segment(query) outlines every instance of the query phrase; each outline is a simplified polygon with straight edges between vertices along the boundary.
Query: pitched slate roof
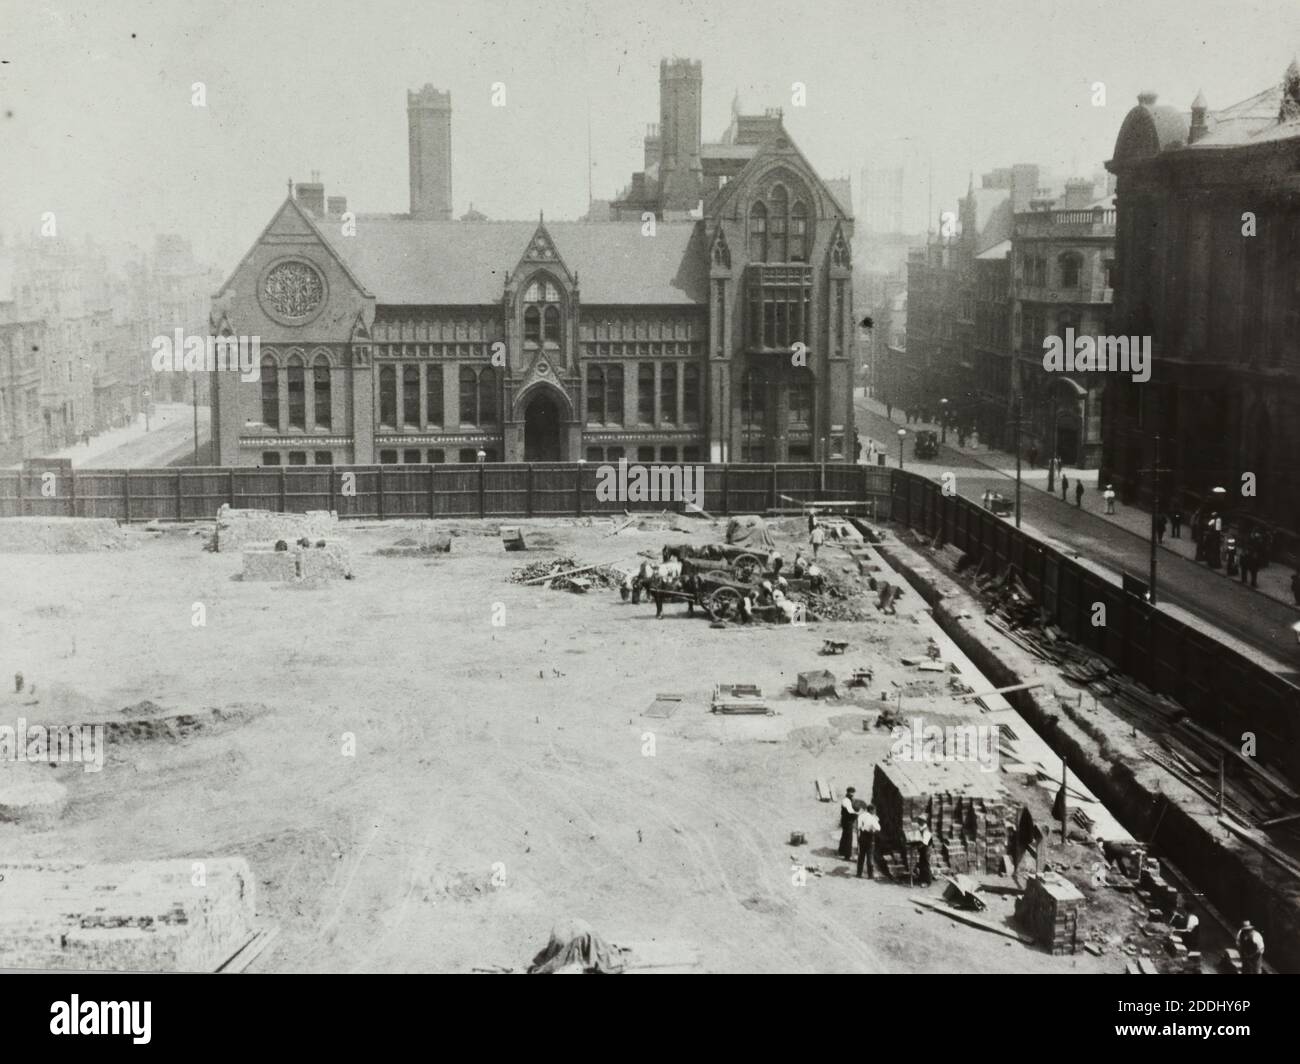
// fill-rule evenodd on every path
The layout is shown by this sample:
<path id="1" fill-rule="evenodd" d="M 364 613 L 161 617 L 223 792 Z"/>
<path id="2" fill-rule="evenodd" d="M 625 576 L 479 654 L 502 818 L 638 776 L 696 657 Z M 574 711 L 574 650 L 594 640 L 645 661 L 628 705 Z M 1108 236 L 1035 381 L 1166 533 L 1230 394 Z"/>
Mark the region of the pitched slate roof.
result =
<path id="1" fill-rule="evenodd" d="M 413 220 L 407 217 L 362 215 L 357 218 L 356 236 L 342 237 L 335 226 L 321 226 L 322 234 L 381 305 L 490 305 L 499 302 L 507 275 L 517 266 L 539 224 L 535 221 L 470 222 Z M 643 236 L 640 222 L 546 222 L 546 227 L 565 266 L 577 274 L 583 304 L 703 304 L 708 297 L 708 258 L 702 226 L 697 223 L 658 223 L 654 237 Z"/>
<path id="2" fill-rule="evenodd" d="M 1274 86 L 1232 106 L 1207 114 L 1208 133 L 1190 147 L 1197 149 L 1234 147 L 1300 136 L 1300 120 L 1279 121 L 1279 113 L 1284 91 L 1282 85 Z"/>

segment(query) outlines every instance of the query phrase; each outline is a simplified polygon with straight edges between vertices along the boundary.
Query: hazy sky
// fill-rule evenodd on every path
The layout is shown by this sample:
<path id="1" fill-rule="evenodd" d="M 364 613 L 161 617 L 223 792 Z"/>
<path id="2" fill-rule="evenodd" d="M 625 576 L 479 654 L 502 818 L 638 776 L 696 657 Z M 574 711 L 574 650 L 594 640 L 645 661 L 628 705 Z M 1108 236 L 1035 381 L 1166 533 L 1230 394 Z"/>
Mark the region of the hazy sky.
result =
<path id="1" fill-rule="evenodd" d="M 35 231 L 43 211 L 55 211 L 62 234 L 151 242 L 154 231 L 181 231 L 222 268 L 232 268 L 284 197 L 286 179 L 305 180 L 318 169 L 329 194 L 344 194 L 360 212 L 408 209 L 405 92 L 428 82 L 453 93 L 454 212 L 475 206 L 493 218 L 577 217 L 587 209 L 587 131 L 590 118 L 593 194 L 609 199 L 641 165 L 644 126 L 657 119 L 659 58 L 676 54 L 703 60 L 705 140 L 721 134 L 737 89 L 748 112 L 783 105 L 788 129 L 823 176 L 858 176 L 863 165 L 910 164 L 908 219 L 923 224 L 931 153 L 936 213 L 966 189 L 967 174 L 1024 161 L 1089 175 L 1109 156 L 1122 118 L 1144 88 L 1185 110 L 1201 87 L 1212 109 L 1238 101 L 1277 81 L 1300 46 L 1300 4 L 1293 0 L 1121 0 L 1093 3 L 915 0 L 536 0 L 532 2 L 417 0 L 218 2 L 214 0 L 113 0 L 83 3 L 0 0 L 0 232 Z M 807 85 L 807 106 L 791 107 L 791 83 Z M 491 107 L 492 83 L 506 85 L 506 107 Z M 190 104 L 196 81 L 206 84 L 207 107 Z M 1106 106 L 1092 106 L 1092 84 L 1106 85 Z"/>

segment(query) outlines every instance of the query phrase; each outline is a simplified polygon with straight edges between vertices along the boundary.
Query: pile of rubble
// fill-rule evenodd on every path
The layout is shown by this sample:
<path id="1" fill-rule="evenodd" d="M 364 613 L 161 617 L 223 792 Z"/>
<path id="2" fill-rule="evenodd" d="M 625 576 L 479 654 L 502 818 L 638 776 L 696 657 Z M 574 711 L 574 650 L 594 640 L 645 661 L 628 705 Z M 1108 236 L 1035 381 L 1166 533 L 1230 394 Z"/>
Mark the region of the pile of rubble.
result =
<path id="1" fill-rule="evenodd" d="M 0 553 L 66 553 L 122 549 L 127 546 L 126 534 L 116 521 L 108 518 L 27 516 L 0 518 Z"/>
<path id="2" fill-rule="evenodd" d="M 615 588 L 623 586 L 626 575 L 614 566 L 605 564 L 587 565 L 572 557 L 558 557 L 530 563 L 513 570 L 508 578 L 511 583 L 524 584 L 532 582 L 545 583 L 552 590 L 586 590 L 590 587 Z M 555 578 L 548 581 L 544 578 L 551 576 Z"/>

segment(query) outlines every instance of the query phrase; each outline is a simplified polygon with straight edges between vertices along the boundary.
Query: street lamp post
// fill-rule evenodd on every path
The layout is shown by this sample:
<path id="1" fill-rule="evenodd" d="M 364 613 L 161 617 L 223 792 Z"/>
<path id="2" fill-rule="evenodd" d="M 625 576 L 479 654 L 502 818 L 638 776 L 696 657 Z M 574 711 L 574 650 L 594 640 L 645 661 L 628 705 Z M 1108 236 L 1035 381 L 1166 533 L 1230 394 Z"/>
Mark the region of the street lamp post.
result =
<path id="1" fill-rule="evenodd" d="M 946 444 L 946 431 L 948 419 L 948 406 L 949 400 L 946 398 L 940 398 L 941 443 Z"/>
<path id="2" fill-rule="evenodd" d="M 899 441 L 899 467 L 901 471 L 904 467 L 904 440 L 908 431 L 904 428 L 899 428 L 896 433 Z"/>
<path id="3" fill-rule="evenodd" d="M 149 409 L 151 394 L 149 390 L 145 389 L 143 392 L 144 411 L 146 422 L 146 433 L 150 432 L 149 413 Z"/>

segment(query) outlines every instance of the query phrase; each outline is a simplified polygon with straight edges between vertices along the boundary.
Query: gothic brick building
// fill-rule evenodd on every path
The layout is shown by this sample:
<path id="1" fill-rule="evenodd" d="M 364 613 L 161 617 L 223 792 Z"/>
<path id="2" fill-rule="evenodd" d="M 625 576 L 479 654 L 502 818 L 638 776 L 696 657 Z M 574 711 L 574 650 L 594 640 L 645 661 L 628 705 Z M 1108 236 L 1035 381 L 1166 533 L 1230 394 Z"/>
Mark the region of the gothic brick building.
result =
<path id="1" fill-rule="evenodd" d="M 243 381 L 236 372 L 214 371 L 214 437 L 221 464 L 418 463 L 472 461 L 480 449 L 493 461 L 796 461 L 853 459 L 851 214 L 792 142 L 779 113 L 734 117 L 719 145 L 700 144 L 700 65 L 677 59 L 661 67 L 661 125 L 649 180 L 641 173 L 634 204 L 625 193 L 604 222 L 451 222 L 449 95 L 429 88 L 409 95 L 411 208 L 409 215 L 351 215 L 316 182 L 297 186 L 212 301 L 213 335 L 260 336 L 261 381 Z"/>

